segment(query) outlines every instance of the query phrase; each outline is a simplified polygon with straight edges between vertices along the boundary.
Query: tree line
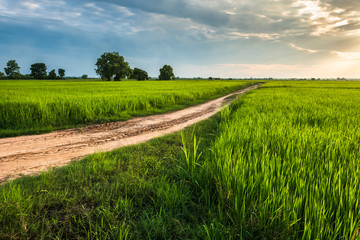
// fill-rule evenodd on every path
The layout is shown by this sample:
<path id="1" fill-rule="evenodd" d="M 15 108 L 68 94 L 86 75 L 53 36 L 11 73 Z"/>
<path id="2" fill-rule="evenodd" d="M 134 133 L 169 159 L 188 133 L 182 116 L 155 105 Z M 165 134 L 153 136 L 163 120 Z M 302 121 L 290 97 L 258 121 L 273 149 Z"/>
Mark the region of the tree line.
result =
<path id="1" fill-rule="evenodd" d="M 141 81 L 149 79 L 148 73 L 144 70 L 137 68 L 132 69 L 127 61 L 126 62 L 123 56 L 120 56 L 118 52 L 106 52 L 100 56 L 97 60 L 96 64 L 97 68 L 95 69 L 96 73 L 100 76 L 102 80 L 109 81 L 113 80 L 115 81 L 119 81 L 126 78 L 129 79 L 135 79 Z M 30 69 L 31 73 L 24 75 L 20 73 L 20 68 L 16 61 L 17 60 L 9 60 L 6 65 L 4 69 L 5 73 L 0 72 L 0 79 L 63 79 L 65 76 L 65 70 L 60 68 L 57 72 L 54 68 L 47 74 L 47 67 L 45 63 L 35 63 L 31 65 Z M 165 65 L 160 69 L 159 80 L 172 80 L 176 78 L 173 72 L 173 68 L 169 65 Z M 85 74 L 81 77 L 85 79 L 89 76 Z"/>
<path id="2" fill-rule="evenodd" d="M 112 81 L 110 80 L 119 81 L 126 78 L 129 79 L 135 79 L 141 81 L 149 79 L 148 73 L 144 70 L 137 68 L 132 69 L 129 63 L 125 61 L 124 57 L 120 56 L 118 52 L 106 52 L 100 56 L 97 60 L 96 64 L 97 68 L 95 70 L 98 75 L 105 81 Z M 171 80 L 176 78 L 173 72 L 173 68 L 169 65 L 164 65 L 160 70 L 159 80 Z"/>
<path id="3" fill-rule="evenodd" d="M 16 60 L 9 60 L 6 65 L 4 69 L 5 73 L 1 72 L 0 73 L 0 79 L 63 79 L 65 76 L 65 70 L 60 68 L 56 73 L 55 69 L 51 70 L 48 74 L 47 71 L 47 67 L 45 63 L 35 63 L 31 65 L 30 69 L 31 73 L 29 74 L 24 75 L 20 73 L 20 68 Z"/>

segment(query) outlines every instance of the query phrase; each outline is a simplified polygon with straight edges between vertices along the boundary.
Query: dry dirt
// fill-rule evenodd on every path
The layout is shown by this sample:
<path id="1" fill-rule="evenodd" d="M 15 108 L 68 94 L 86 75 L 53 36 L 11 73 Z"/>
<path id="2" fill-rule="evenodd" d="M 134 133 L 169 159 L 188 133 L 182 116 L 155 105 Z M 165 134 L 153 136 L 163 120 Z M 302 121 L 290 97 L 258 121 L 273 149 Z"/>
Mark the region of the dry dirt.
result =
<path id="1" fill-rule="evenodd" d="M 40 135 L 24 136 L 0 139 L 0 183 L 12 179 L 25 175 L 32 175 L 51 168 L 66 165 L 72 161 L 80 159 L 87 155 L 102 151 L 103 152 L 134 144 L 142 143 L 154 138 L 178 131 L 197 122 L 206 119 L 220 111 L 221 107 L 228 103 L 231 96 L 242 94 L 245 92 L 259 87 L 261 85 L 255 85 L 220 98 L 206 102 L 206 103 L 181 110 L 169 113 L 136 118 L 127 121 L 93 125 L 79 128 L 57 131 L 50 133 Z"/>

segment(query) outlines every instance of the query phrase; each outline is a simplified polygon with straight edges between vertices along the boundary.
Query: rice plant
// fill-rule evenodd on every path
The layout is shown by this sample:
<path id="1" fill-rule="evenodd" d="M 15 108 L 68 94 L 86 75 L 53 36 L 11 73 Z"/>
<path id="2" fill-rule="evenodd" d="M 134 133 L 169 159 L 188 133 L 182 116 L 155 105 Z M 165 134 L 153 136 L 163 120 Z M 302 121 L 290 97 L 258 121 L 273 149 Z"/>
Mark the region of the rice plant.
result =
<path id="1" fill-rule="evenodd" d="M 240 99 L 237 104 L 242 104 L 228 118 L 221 122 L 220 129 L 212 148 L 212 154 L 207 158 L 208 166 L 208 177 L 213 176 L 218 183 L 219 215 L 229 216 L 234 233 L 230 236 L 248 239 L 259 238 L 276 239 L 360 239 L 360 128 L 360 99 L 359 82 L 270 82 L 260 89 Z"/>

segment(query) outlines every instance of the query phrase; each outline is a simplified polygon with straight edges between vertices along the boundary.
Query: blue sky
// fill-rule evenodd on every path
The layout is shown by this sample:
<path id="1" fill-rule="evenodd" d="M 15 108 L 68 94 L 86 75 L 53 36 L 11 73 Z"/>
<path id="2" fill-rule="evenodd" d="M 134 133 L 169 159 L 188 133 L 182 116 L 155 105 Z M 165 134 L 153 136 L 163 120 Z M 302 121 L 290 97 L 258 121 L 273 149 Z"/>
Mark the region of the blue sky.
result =
<path id="1" fill-rule="evenodd" d="M 67 76 L 96 75 L 94 70 L 96 60 L 102 53 L 117 51 L 133 66 L 147 70 L 150 76 L 158 76 L 160 67 L 168 63 L 174 68 L 175 76 L 186 77 L 277 77 L 282 78 L 295 77 L 338 78 L 336 77 L 360 78 L 360 0 L 327 0 L 323 1 L 301 0 L 206 0 L 102 0 L 91 1 L 75 0 L 0 0 L 0 68 L 2 72 L 8 60 L 15 59 L 21 67 L 20 71 L 24 74 L 29 73 L 30 64 L 37 62 L 45 62 L 49 70 L 64 68 Z"/>

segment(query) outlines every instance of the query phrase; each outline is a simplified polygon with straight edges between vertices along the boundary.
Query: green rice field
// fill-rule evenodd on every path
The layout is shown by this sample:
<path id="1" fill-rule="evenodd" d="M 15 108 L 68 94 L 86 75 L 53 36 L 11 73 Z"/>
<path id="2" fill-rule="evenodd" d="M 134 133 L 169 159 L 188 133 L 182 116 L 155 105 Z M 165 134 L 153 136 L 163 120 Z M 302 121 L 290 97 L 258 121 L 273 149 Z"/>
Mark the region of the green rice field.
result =
<path id="1" fill-rule="evenodd" d="M 261 235 L 271 238 L 310 239 L 360 239 L 360 90 L 360 82 L 292 82 L 270 82 L 257 91 L 242 98 L 236 104 L 241 106 L 234 111 L 224 112 L 226 120 L 222 121 L 210 155 L 206 160 L 209 170 L 219 183 L 218 188 L 219 205 L 223 211 L 221 215 L 228 216 L 242 237 Z"/>
<path id="2" fill-rule="evenodd" d="M 62 168 L 55 169 L 37 176 L 20 178 L 0 186 L 0 239 L 311 239 L 336 239 L 357 240 L 360 236 L 360 82 L 332 81 L 269 81 L 260 88 L 241 96 L 219 114 L 179 133 L 172 134 L 139 145 L 123 148 L 107 153 L 98 153 Z"/>
<path id="3" fill-rule="evenodd" d="M 250 81 L 185 81 L 129 81 L 113 82 L 68 80 L 64 81 L 36 80 L 0 81 L 0 137 L 11 136 L 44 132 L 88 124 L 122 120 L 126 120 L 133 117 L 165 112 L 182 108 L 202 102 L 209 99 L 221 96 L 254 83 Z"/>

